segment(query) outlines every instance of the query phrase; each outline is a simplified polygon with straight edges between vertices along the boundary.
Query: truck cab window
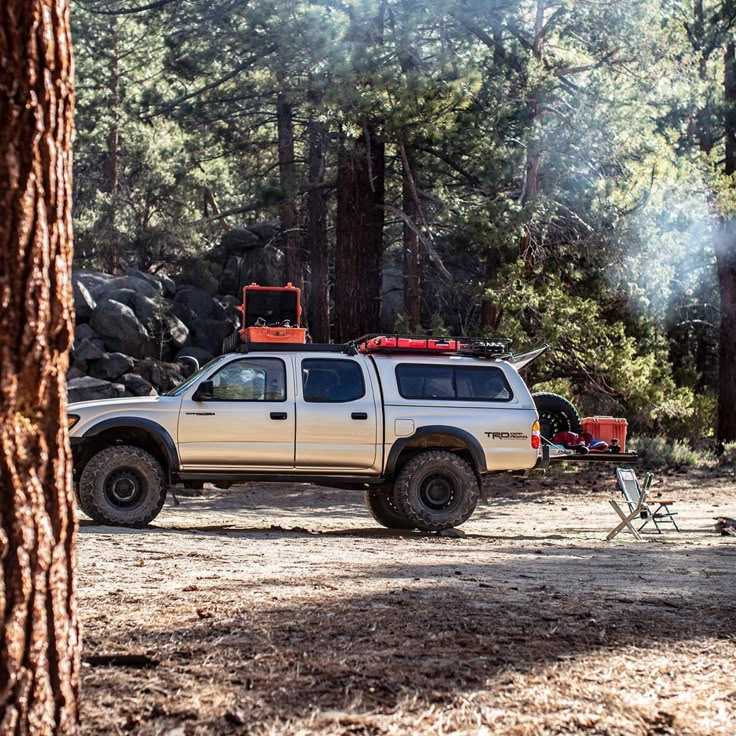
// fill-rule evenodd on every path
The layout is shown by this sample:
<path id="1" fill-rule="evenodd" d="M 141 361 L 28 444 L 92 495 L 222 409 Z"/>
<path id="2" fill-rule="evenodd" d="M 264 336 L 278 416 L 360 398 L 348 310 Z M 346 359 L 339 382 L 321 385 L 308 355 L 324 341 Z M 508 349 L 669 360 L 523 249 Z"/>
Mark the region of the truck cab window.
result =
<path id="1" fill-rule="evenodd" d="M 285 366 L 281 360 L 264 358 L 233 361 L 227 364 L 212 377 L 214 400 L 225 401 L 286 401 L 285 378 Z"/>
<path id="2" fill-rule="evenodd" d="M 339 403 L 354 401 L 365 396 L 365 385 L 361 367 L 355 361 L 340 359 L 304 359 L 302 363 L 302 381 L 304 400 L 308 402 Z"/>
<path id="3" fill-rule="evenodd" d="M 405 399 L 426 400 L 451 400 L 507 402 L 513 399 L 512 391 L 502 370 L 497 367 L 473 367 L 420 364 L 399 364 L 396 368 L 397 381 L 400 395 Z"/>

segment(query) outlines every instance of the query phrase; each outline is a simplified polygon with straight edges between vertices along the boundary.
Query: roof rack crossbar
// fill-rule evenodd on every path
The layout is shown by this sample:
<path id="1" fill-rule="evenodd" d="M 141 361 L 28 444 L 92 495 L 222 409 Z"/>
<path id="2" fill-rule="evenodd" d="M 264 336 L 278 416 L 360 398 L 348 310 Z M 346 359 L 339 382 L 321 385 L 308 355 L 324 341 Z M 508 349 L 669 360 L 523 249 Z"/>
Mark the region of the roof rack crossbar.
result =
<path id="1" fill-rule="evenodd" d="M 244 353 L 255 352 L 277 352 L 285 350 L 292 352 L 322 352 L 339 353 L 351 355 L 357 354 L 357 348 L 354 342 L 344 343 L 284 343 L 262 342 L 252 342 L 244 341 L 239 344 L 234 352 Z"/>

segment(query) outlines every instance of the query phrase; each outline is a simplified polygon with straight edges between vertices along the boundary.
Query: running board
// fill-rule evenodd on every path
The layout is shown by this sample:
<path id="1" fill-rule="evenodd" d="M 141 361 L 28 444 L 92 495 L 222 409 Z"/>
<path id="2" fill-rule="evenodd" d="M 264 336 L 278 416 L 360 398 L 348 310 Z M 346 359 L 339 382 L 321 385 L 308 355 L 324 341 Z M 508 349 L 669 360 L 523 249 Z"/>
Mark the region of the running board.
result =
<path id="1" fill-rule="evenodd" d="M 351 487 L 359 486 L 363 487 L 383 484 L 387 481 L 383 477 L 369 476 L 346 476 L 303 474 L 244 473 L 180 471 L 175 475 L 179 481 L 186 482 L 192 481 L 201 482 L 210 482 L 214 484 L 218 482 L 236 483 L 245 482 L 311 483 L 321 485 L 331 485 L 335 486 L 342 484 Z"/>

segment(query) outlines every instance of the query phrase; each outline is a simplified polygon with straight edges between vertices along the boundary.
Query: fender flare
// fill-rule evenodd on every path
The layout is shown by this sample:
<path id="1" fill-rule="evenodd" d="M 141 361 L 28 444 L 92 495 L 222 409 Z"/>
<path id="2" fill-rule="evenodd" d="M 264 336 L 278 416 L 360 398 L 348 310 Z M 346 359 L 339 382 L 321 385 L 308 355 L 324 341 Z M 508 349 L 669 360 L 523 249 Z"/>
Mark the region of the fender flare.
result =
<path id="1" fill-rule="evenodd" d="M 392 446 L 387 459 L 384 476 L 388 479 L 392 479 L 395 475 L 400 455 L 405 448 L 418 438 L 437 434 L 448 435 L 454 437 L 462 442 L 465 447 L 472 455 L 476 473 L 483 474 L 487 472 L 485 453 L 478 439 L 468 431 L 455 427 L 439 425 L 431 425 L 418 428 L 413 435 L 398 439 Z"/>
<path id="2" fill-rule="evenodd" d="M 92 438 L 110 429 L 121 428 L 130 428 L 141 429 L 150 435 L 154 440 L 167 459 L 170 472 L 175 472 L 179 470 L 179 458 L 176 445 L 168 432 L 156 422 L 140 417 L 127 417 L 123 416 L 106 419 L 87 429 L 82 437 L 85 439 Z"/>

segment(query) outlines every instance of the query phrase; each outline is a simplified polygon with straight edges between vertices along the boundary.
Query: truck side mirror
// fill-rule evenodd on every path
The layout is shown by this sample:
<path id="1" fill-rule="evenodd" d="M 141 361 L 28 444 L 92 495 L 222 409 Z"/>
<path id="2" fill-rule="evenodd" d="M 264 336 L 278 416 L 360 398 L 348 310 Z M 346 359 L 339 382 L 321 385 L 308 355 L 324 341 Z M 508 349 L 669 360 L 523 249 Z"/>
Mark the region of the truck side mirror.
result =
<path id="1" fill-rule="evenodd" d="M 207 380 L 201 382 L 192 397 L 193 400 L 198 402 L 210 400 L 214 399 L 214 388 L 212 380 Z"/>

